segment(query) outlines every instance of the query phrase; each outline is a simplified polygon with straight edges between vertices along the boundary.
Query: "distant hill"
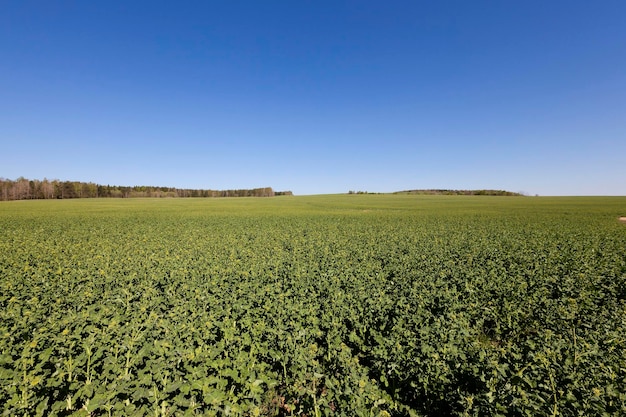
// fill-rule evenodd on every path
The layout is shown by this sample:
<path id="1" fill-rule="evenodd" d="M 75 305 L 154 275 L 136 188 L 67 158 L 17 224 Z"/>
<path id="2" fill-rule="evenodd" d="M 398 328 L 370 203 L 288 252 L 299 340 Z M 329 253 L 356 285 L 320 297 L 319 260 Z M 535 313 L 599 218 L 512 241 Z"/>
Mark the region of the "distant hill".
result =
<path id="1" fill-rule="evenodd" d="M 478 190 L 461 190 L 439 189 L 418 189 L 416 190 L 408 190 L 395 192 L 392 194 L 408 194 L 431 195 L 473 195 L 496 196 L 523 196 L 523 194 L 519 193 L 502 190 L 492 190 L 488 189 Z"/>

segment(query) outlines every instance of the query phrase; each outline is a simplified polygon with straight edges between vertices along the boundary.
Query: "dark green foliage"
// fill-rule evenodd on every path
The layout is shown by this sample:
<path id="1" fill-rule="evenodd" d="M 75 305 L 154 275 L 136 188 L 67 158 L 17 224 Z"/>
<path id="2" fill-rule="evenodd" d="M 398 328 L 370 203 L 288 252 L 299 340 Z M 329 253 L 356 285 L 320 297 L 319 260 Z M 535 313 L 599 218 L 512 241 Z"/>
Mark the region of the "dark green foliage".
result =
<path id="1" fill-rule="evenodd" d="M 101 185 L 90 182 L 88 183 L 75 181 L 43 180 L 29 180 L 21 177 L 14 181 L 0 177 L 0 200 L 4 201 L 17 200 L 48 199 L 100 198 L 161 198 L 184 197 L 270 197 L 276 195 L 292 195 L 291 191 L 274 192 L 271 187 L 248 189 L 215 190 L 205 189 L 184 189 L 169 187 L 143 186 L 131 186 Z"/>
<path id="2" fill-rule="evenodd" d="M 402 194 L 425 195 L 463 195 L 467 196 L 471 195 L 494 196 L 521 196 L 524 194 L 509 191 L 501 190 L 482 189 L 478 190 L 463 190 L 441 189 L 420 189 L 416 190 L 408 190 L 396 192 L 395 194 Z"/>

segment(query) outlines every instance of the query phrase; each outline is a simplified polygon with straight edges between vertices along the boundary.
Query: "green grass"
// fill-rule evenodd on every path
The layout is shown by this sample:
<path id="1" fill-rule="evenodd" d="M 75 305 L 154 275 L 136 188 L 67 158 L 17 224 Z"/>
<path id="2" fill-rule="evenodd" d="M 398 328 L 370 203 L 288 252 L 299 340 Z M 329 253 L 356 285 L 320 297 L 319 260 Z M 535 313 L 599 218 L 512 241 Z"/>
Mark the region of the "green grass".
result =
<path id="1" fill-rule="evenodd" d="M 463 213 L 486 210 L 490 212 L 523 210 L 539 214 L 548 212 L 577 213 L 585 216 L 598 214 L 614 218 L 626 214 L 626 197 L 508 197 L 486 196 L 443 196 L 382 194 L 356 195 L 331 194 L 331 195 L 297 196 L 284 196 L 272 198 L 182 198 L 160 199 L 149 198 L 143 199 L 92 199 L 46 200 L 2 202 L 0 206 L 0 214 L 5 215 L 23 214 L 27 216 L 34 215 L 59 213 L 63 216 L 76 213 L 94 213 L 141 212 L 145 211 L 158 212 L 190 212 L 196 214 L 231 214 L 235 215 L 278 214 L 298 215 L 335 213 L 345 211 L 356 212 L 360 210 L 409 211 L 413 213 L 445 210 L 449 214 L 457 210 Z"/>
<path id="2" fill-rule="evenodd" d="M 4 415 L 335 415 L 613 415 L 626 413 L 626 249 L 626 226 L 616 219 L 626 214 L 626 197 L 516 197 L 385 195 L 328 195 L 295 197 L 200 199 L 98 199 L 0 202 L 0 409 Z"/>

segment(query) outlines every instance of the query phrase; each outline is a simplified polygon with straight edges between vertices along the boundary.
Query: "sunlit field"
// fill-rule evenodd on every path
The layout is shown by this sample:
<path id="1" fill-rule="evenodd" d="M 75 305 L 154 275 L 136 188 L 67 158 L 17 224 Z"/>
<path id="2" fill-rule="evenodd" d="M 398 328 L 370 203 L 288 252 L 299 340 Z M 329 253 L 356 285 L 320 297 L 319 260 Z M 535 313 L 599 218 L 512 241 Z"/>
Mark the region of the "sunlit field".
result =
<path id="1" fill-rule="evenodd" d="M 626 407 L 626 225 L 617 219 L 626 215 L 626 197 L 515 197 L 384 195 L 331 195 L 261 198 L 171 199 L 97 199 L 0 202 L 0 409 L 3 415 L 164 416 L 185 415 L 428 416 L 451 415 L 625 415 Z"/>

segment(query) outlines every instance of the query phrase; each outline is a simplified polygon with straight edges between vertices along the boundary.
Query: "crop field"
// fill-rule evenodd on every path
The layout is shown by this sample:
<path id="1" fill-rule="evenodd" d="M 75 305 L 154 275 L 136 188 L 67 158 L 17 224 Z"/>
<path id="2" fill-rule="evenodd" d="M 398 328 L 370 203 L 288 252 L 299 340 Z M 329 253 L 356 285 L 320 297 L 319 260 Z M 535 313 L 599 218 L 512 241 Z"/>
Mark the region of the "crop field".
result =
<path id="1" fill-rule="evenodd" d="M 156 416 L 201 415 L 292 416 L 419 416 L 464 415 L 555 416 L 626 415 L 626 225 L 617 219 L 626 215 L 626 197 L 580 197 L 572 198 L 388 195 L 339 195 L 291 197 L 210 199 L 100 199 L 0 202 L 0 416 Z"/>

